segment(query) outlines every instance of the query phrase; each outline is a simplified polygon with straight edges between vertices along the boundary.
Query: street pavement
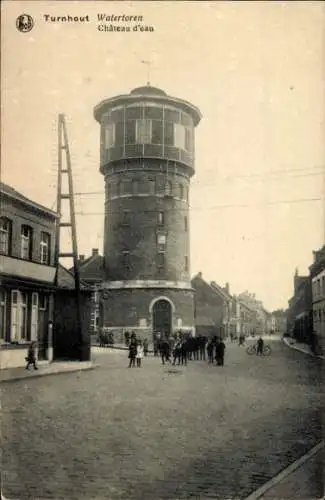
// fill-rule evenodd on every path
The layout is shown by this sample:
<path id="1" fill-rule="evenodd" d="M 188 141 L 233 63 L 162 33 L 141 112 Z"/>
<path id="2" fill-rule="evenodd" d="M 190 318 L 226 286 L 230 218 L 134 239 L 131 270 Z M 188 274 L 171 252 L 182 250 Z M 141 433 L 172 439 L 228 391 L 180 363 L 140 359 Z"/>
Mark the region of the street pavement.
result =
<path id="1" fill-rule="evenodd" d="M 127 369 L 127 352 L 107 349 L 96 353 L 94 361 L 102 366 L 95 370 L 1 384 L 2 396 L 2 473 L 3 495 L 9 499 L 155 500 L 198 499 L 243 499 L 303 455 L 322 439 L 322 361 L 290 349 L 280 342 L 269 340 L 273 351 L 270 357 L 247 356 L 244 348 L 234 344 L 227 344 L 225 367 L 217 367 L 201 361 L 192 361 L 185 367 L 162 366 L 160 360 L 151 356 L 145 359 L 142 368 Z M 322 477 L 317 477 L 310 498 L 314 498 L 315 490 L 322 496 Z"/>

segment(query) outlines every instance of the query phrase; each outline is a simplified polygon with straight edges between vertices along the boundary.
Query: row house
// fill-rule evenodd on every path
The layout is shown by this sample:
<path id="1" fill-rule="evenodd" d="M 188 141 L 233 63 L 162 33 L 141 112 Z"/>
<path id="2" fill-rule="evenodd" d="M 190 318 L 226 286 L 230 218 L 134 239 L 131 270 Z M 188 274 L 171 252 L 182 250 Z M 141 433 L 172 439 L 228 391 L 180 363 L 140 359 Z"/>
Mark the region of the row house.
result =
<path id="1" fill-rule="evenodd" d="M 78 345 L 80 329 L 76 315 L 75 285 L 74 276 L 62 266 L 55 267 L 55 239 L 58 216 L 55 212 L 29 199 L 6 184 L 0 183 L 1 214 L 0 219 L 0 369 L 24 366 L 27 346 L 32 341 L 37 341 L 37 360 L 45 363 L 55 359 L 89 359 L 89 334 L 90 316 L 89 299 L 92 289 L 81 280 L 81 286 L 83 345 L 83 353 Z"/>
<path id="2" fill-rule="evenodd" d="M 12 365 L 21 365 L 24 360 L 26 343 L 34 340 L 38 340 L 38 356 L 40 360 L 46 359 L 46 348 L 49 322 L 53 320 L 53 306 L 55 273 L 54 258 L 55 232 L 57 214 L 51 210 L 30 200 L 6 184 L 0 183 L 1 208 L 0 227 L 0 324 L 1 368 L 6 367 L 8 363 Z"/>
<path id="3" fill-rule="evenodd" d="M 195 292 L 195 327 L 196 335 L 203 335 L 209 337 L 218 336 L 224 338 L 229 335 L 230 331 L 232 306 L 232 298 L 229 293 L 229 287 L 222 288 L 214 282 L 209 283 L 204 280 L 201 272 L 192 278 L 191 285 Z"/>
<path id="4" fill-rule="evenodd" d="M 248 307 L 246 303 L 239 300 L 237 296 L 234 296 L 233 299 L 231 321 L 231 335 L 235 337 L 243 336 L 255 335 L 256 325 L 256 313 L 252 308 Z"/>
<path id="5" fill-rule="evenodd" d="M 283 336 L 287 331 L 287 320 L 286 313 L 287 312 L 282 309 L 277 309 L 279 310 L 275 310 L 271 313 L 272 323 L 272 333 Z"/>
<path id="6" fill-rule="evenodd" d="M 99 288 L 103 280 L 104 272 L 104 258 L 99 254 L 99 250 L 97 248 L 93 248 L 90 256 L 80 255 L 79 258 L 79 269 L 80 277 L 92 290 L 92 302 L 91 321 L 90 332 L 93 337 L 97 337 L 99 333 L 100 323 L 101 305 Z"/>
<path id="7" fill-rule="evenodd" d="M 254 319 L 255 323 L 254 330 L 254 334 L 258 336 L 267 333 L 267 327 L 268 317 L 269 313 L 265 309 L 261 301 L 257 300 L 255 294 L 252 294 L 246 291 L 237 296 L 237 299 L 242 303 L 246 305 L 250 310 L 255 311 L 255 317 Z"/>
<path id="8" fill-rule="evenodd" d="M 312 286 L 312 306 L 313 328 L 314 333 L 317 335 L 318 343 L 322 351 L 325 352 L 325 245 L 319 250 L 313 252 L 314 260 L 310 267 L 309 267 Z"/>
<path id="9" fill-rule="evenodd" d="M 287 325 L 288 333 L 292 336 L 299 342 L 303 342 L 310 343 L 311 334 L 313 330 L 312 312 L 313 308 L 312 297 L 312 282 L 310 276 L 298 276 L 298 270 L 296 270 L 294 277 L 294 295 L 288 300 L 289 306 L 287 312 Z"/>

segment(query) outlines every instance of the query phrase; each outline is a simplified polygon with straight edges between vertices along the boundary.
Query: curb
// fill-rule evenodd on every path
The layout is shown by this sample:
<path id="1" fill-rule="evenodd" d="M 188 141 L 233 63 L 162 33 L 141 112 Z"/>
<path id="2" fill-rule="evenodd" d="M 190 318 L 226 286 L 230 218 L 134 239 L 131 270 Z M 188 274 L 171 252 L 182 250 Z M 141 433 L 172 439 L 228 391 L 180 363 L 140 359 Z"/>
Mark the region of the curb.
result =
<path id="1" fill-rule="evenodd" d="M 40 373 L 34 373 L 30 375 L 26 376 L 22 376 L 22 375 L 2 380 L 0 378 L 0 384 L 8 383 L 18 381 L 31 379 L 49 376 L 60 375 L 70 373 L 80 372 L 85 371 L 92 370 L 99 367 L 101 365 L 97 364 L 94 364 L 94 365 L 83 368 L 79 367 L 76 367 L 71 369 L 59 371 Z"/>
<path id="2" fill-rule="evenodd" d="M 286 346 L 290 348 L 298 351 L 306 355 L 307 355 L 320 359 L 325 360 L 325 356 L 321 355 L 317 355 L 311 352 L 309 352 L 298 346 L 294 344 L 292 344 L 285 338 L 283 338 L 283 342 Z"/>
<path id="3" fill-rule="evenodd" d="M 322 440 L 304 455 L 283 470 L 274 477 L 259 488 L 243 500 L 257 500 L 261 498 L 266 493 L 279 483 L 285 479 L 294 472 L 311 458 L 319 451 L 324 448 L 325 442 Z"/>

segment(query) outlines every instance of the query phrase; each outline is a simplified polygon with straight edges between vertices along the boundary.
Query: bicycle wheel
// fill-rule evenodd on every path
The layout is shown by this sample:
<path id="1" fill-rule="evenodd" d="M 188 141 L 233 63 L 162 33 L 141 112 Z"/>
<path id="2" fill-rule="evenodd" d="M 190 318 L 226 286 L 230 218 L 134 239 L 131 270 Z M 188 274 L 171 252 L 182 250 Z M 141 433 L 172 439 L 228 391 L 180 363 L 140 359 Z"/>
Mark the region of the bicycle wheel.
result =
<path id="1" fill-rule="evenodd" d="M 267 346 L 264 346 L 263 353 L 264 356 L 270 356 L 270 355 L 272 351 L 270 346 L 269 345 L 265 345 Z"/>
<path id="2" fill-rule="evenodd" d="M 252 345 L 248 346 L 246 350 L 247 354 L 252 355 L 256 353 L 256 349 L 255 345 Z"/>

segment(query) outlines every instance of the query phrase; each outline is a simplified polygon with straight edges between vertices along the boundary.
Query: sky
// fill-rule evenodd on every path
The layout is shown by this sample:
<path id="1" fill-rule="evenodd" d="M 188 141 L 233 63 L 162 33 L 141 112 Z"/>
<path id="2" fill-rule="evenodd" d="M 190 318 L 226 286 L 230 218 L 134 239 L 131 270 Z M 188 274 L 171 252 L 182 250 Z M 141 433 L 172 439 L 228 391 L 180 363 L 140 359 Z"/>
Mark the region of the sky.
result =
<path id="1" fill-rule="evenodd" d="M 77 218 L 78 253 L 89 255 L 93 247 L 103 251 L 104 180 L 99 171 L 99 126 L 93 117 L 93 107 L 103 99 L 125 93 L 147 83 L 147 67 L 140 61 L 151 60 L 150 83 L 163 89 L 167 94 L 190 101 L 201 110 L 202 119 L 196 130 L 196 172 L 191 183 L 191 274 L 202 271 L 204 279 L 224 285 L 228 281 L 231 293 L 252 292 L 270 310 L 287 307 L 287 302 L 293 293 L 293 277 L 296 266 L 301 274 L 306 274 L 313 258 L 312 252 L 325 244 L 325 144 L 324 137 L 325 91 L 324 80 L 325 4 L 321 2 L 50 2 L 2 1 L 2 69 L 1 179 L 30 198 L 51 208 L 56 209 L 57 159 L 57 121 L 59 112 L 65 114 L 71 153 Z M 153 26 L 154 32 L 99 32 L 97 17 L 99 13 L 143 16 L 142 26 Z M 32 15 L 35 25 L 29 33 L 20 33 L 16 28 L 16 17 L 21 14 Z M 45 13 L 54 16 L 89 16 L 90 22 L 61 23 L 45 21 Z M 122 26 L 133 24 L 123 22 L 107 23 Z M 78 195 L 83 192 L 100 194 Z M 65 248 L 69 240 L 64 238 Z"/>

